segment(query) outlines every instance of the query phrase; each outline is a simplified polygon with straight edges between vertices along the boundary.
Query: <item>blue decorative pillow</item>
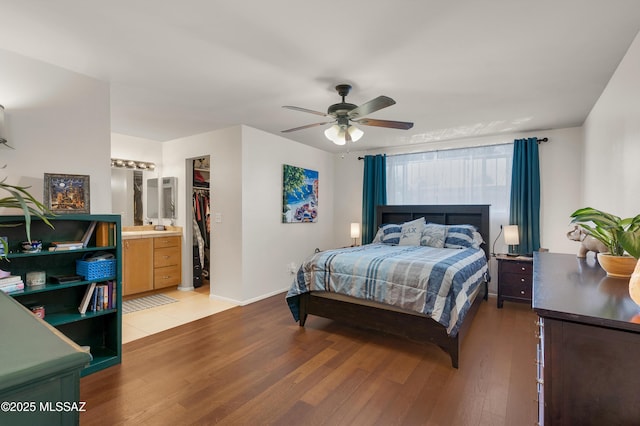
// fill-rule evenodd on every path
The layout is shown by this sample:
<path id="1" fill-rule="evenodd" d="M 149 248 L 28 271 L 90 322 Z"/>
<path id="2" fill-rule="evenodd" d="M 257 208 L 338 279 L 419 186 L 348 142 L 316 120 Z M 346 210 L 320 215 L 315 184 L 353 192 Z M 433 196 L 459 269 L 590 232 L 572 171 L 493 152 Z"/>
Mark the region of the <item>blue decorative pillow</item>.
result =
<path id="1" fill-rule="evenodd" d="M 477 232 L 476 228 L 471 225 L 448 225 L 444 247 L 446 248 L 455 248 L 459 249 L 464 248 L 474 248 L 479 249 L 482 242 L 482 238 Z"/>
<path id="2" fill-rule="evenodd" d="M 401 233 L 401 225 L 395 224 L 385 224 L 380 227 L 377 232 L 376 236 L 372 242 L 373 243 L 395 244 L 399 244 Z"/>

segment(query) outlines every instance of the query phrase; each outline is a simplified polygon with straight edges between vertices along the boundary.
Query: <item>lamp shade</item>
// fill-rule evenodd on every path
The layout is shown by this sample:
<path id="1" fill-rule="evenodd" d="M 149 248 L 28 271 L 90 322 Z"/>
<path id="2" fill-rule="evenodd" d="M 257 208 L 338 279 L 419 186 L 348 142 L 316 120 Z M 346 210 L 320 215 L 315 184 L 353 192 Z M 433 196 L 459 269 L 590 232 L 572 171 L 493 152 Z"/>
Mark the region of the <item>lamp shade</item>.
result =
<path id="1" fill-rule="evenodd" d="M 335 124 L 330 127 L 326 129 L 324 133 L 327 138 L 337 145 L 345 145 L 347 141 L 347 132 L 350 139 L 353 143 L 358 140 L 363 136 L 364 132 L 360 129 L 355 126 L 351 125 L 348 126 L 344 124 L 341 125 Z"/>
<path id="2" fill-rule="evenodd" d="M 350 228 L 350 232 L 351 238 L 359 238 L 360 236 L 360 223 L 351 223 Z"/>
<path id="3" fill-rule="evenodd" d="M 360 129 L 353 125 L 352 125 L 348 127 L 348 132 L 350 136 L 352 141 L 355 142 L 357 141 L 363 136 L 364 132 Z"/>
<path id="4" fill-rule="evenodd" d="M 516 225 L 508 225 L 504 227 L 504 239 L 506 244 L 509 245 L 519 245 L 519 235 L 518 226 Z"/>
<path id="5" fill-rule="evenodd" d="M 325 130 L 324 134 L 329 140 L 334 141 L 334 139 L 338 137 L 338 134 L 340 130 L 340 125 L 339 127 L 336 123 Z"/>

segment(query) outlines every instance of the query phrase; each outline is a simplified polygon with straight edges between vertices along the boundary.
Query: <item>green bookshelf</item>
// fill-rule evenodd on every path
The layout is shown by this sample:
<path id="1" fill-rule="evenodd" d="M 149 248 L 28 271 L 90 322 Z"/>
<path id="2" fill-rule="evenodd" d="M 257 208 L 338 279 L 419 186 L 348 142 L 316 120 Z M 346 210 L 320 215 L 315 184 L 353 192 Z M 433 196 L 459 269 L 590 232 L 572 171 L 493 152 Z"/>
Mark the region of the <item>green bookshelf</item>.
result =
<path id="1" fill-rule="evenodd" d="M 32 218 L 31 231 L 32 239 L 42 241 L 43 251 L 35 253 L 21 253 L 21 242 L 25 240 L 24 216 L 0 216 L 0 235 L 8 238 L 9 251 L 0 261 L 0 269 L 22 277 L 26 287 L 22 291 L 7 294 L 26 307 L 43 306 L 45 311 L 44 321 L 57 329 L 80 346 L 89 346 L 93 358 L 89 366 L 81 371 L 82 376 L 101 370 L 121 362 L 122 332 L 122 283 L 121 219 L 119 215 L 64 214 L 50 218 L 53 229 L 37 217 Z M 76 275 L 76 261 L 81 260 L 96 252 L 112 253 L 116 260 L 116 273 L 112 276 L 57 284 L 50 281 L 52 275 Z M 89 285 L 93 282 L 101 283 L 112 281 L 115 294 L 113 309 L 92 312 L 88 310 L 85 314 L 80 314 L 78 308 Z M 86 247 L 74 250 L 47 251 L 53 241 L 79 241 L 94 220 L 98 224 Z M 35 287 L 26 286 L 26 274 L 32 271 L 45 271 L 47 279 L 46 285 Z M 107 245 L 97 235 L 100 224 L 109 229 L 109 239 Z M 11 224 L 18 226 L 5 226 Z"/>

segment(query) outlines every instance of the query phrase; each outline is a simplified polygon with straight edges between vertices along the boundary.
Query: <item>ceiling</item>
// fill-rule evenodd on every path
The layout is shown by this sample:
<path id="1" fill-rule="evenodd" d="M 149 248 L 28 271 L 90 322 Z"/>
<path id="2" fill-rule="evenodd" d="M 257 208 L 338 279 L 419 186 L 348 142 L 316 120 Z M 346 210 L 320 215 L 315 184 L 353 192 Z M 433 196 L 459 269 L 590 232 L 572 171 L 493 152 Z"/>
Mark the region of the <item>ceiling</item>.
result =
<path id="1" fill-rule="evenodd" d="M 486 0 L 462 0 L 450 2 L 439 0 L 363 0 L 310 2 L 290 0 L 253 1 L 187 0 L 182 1 L 130 0 L 89 1 L 83 0 L 0 0 L 3 31 L 0 48 L 110 82 L 112 132 L 161 141 L 165 141 L 240 124 L 244 124 L 328 151 L 363 150 L 477 136 L 581 126 L 640 28 L 640 1 L 634 0 Z M 371 114 L 370 118 L 415 122 L 413 129 L 399 130 L 362 126 L 364 137 L 346 148 L 335 146 L 323 136 L 324 126 L 283 134 L 281 130 L 324 121 L 324 117 L 282 108 L 286 104 L 321 111 L 340 100 L 333 87 L 342 82 L 354 86 L 346 101 L 359 105 L 382 94 L 394 98 L 397 104 Z"/>

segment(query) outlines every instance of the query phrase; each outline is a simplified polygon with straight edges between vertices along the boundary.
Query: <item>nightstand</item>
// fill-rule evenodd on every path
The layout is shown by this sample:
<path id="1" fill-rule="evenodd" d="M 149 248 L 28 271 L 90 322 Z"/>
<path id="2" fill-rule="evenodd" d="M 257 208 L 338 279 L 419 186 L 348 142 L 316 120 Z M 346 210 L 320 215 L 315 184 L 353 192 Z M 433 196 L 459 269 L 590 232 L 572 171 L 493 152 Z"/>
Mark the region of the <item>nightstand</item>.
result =
<path id="1" fill-rule="evenodd" d="M 496 258 L 498 262 L 498 290 L 497 307 L 502 309 L 504 300 L 518 302 L 523 302 L 531 304 L 532 298 L 532 286 L 533 258 L 521 256 L 515 256 L 497 255 Z"/>

